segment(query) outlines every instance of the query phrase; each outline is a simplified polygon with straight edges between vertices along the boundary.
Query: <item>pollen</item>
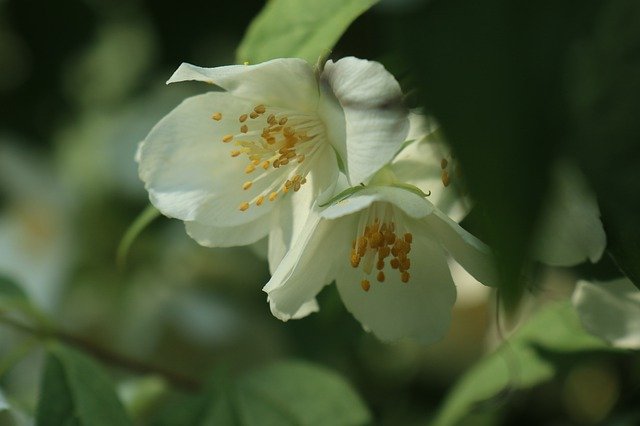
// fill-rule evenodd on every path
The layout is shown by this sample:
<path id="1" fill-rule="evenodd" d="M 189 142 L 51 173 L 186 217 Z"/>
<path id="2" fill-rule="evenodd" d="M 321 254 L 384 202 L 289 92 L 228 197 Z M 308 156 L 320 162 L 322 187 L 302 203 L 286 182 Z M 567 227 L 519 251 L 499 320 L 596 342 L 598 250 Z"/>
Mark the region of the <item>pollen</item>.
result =
<path id="1" fill-rule="evenodd" d="M 298 192 L 307 181 L 306 176 L 310 169 L 308 163 L 302 164 L 317 148 L 315 140 L 322 130 L 319 122 L 313 116 L 297 113 L 293 115 L 270 109 L 266 104 L 257 104 L 252 108 L 232 117 L 237 131 L 230 130 L 229 134 L 220 135 L 222 143 L 231 143 L 235 148 L 229 152 L 231 157 L 245 159 L 244 170 L 245 174 L 258 173 L 254 179 L 241 184 L 242 190 L 250 189 L 256 180 L 265 178 L 268 183 L 263 191 L 255 196 L 253 200 L 240 204 L 239 209 L 244 211 L 254 204 L 259 206 L 267 200 L 275 202 L 279 194 L 283 196 L 290 191 Z M 223 121 L 223 112 L 213 112 L 211 118 L 216 121 Z M 275 170 L 287 167 L 289 168 L 280 172 Z M 227 119 L 225 126 L 230 124 Z"/>
<path id="2" fill-rule="evenodd" d="M 387 275 L 388 271 L 396 270 L 401 282 L 409 282 L 411 262 L 408 256 L 413 242 L 413 235 L 409 232 L 396 232 L 396 226 L 394 222 L 389 220 L 381 220 L 376 217 L 365 226 L 363 231 L 351 242 L 351 248 L 349 254 L 349 262 L 352 268 L 361 268 L 366 277 L 374 272 L 376 281 L 381 283 L 388 279 Z M 295 187 L 300 178 L 296 175 L 289 186 Z M 391 256 L 389 263 L 385 260 Z M 363 280 L 369 283 L 368 278 Z M 388 264 L 390 269 L 386 270 Z"/>
<path id="3" fill-rule="evenodd" d="M 450 183 L 450 178 L 449 173 L 445 170 L 443 170 L 441 174 L 441 179 L 444 186 L 444 187 L 448 187 Z"/>

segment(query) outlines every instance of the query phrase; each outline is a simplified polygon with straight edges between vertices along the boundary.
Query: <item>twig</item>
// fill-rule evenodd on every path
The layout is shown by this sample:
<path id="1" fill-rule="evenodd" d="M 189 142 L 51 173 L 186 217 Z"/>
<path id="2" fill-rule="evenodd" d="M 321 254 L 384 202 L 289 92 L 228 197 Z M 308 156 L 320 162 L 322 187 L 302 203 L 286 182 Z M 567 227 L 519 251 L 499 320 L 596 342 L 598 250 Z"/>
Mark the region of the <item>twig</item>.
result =
<path id="1" fill-rule="evenodd" d="M 5 316 L 0 316 L 0 321 L 22 332 L 33 335 L 42 339 L 52 338 L 80 349 L 90 354 L 96 358 L 108 364 L 120 367 L 129 371 L 140 374 L 156 374 L 162 377 L 175 386 L 191 392 L 195 392 L 201 389 L 203 385 L 202 382 L 196 379 L 156 365 L 148 364 L 142 361 L 114 352 L 91 341 L 81 337 L 59 330 L 47 330 L 34 328 L 21 322 Z"/>

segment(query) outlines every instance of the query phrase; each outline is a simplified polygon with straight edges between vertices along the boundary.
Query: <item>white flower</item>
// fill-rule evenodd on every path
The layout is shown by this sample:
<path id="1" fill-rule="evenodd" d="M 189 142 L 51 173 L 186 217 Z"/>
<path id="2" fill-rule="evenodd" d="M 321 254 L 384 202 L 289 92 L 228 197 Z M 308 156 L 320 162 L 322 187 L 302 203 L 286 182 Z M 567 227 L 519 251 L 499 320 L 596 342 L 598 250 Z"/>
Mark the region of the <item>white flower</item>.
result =
<path id="1" fill-rule="evenodd" d="M 183 63 L 167 83 L 196 79 L 216 85 L 225 91 L 213 91 L 187 99 L 157 124 L 142 143 L 138 152 L 139 172 L 154 205 L 164 214 L 185 221 L 188 233 L 201 244 L 209 246 L 226 246 L 250 244 L 271 233 L 270 256 L 276 265 L 286 251 L 296 227 L 301 226 L 313 201 L 331 195 L 339 173 L 339 163 L 352 185 L 366 181 L 394 156 L 408 133 L 407 111 L 403 108 L 399 84 L 379 63 L 346 57 L 337 62 L 328 61 L 323 70 L 315 70 L 305 61 L 297 59 L 279 59 L 255 65 L 238 65 L 204 69 Z"/>
<path id="2" fill-rule="evenodd" d="M 579 281 L 573 295 L 572 301 L 580 317 L 582 324 L 589 332 L 602 338 L 617 347 L 629 349 L 640 349 L 640 292 L 628 278 L 621 278 L 616 280 L 605 282 L 593 283 L 586 281 Z"/>
<path id="3" fill-rule="evenodd" d="M 552 177 L 552 187 L 548 203 L 544 207 L 540 222 L 541 226 L 538 232 L 534 247 L 534 258 L 551 266 L 572 266 L 588 260 L 594 263 L 599 260 L 606 246 L 606 235 L 600 217 L 600 213 L 596 197 L 590 189 L 585 178 L 577 166 L 567 161 L 563 161 L 554 165 Z"/>
<path id="4" fill-rule="evenodd" d="M 345 306 L 361 323 L 365 329 L 372 331 L 378 338 L 387 341 L 408 337 L 427 343 L 440 339 L 448 327 L 456 293 L 447 261 L 448 253 L 479 281 L 489 285 L 493 280 L 493 271 L 488 248 L 434 206 L 428 199 L 395 183 L 393 176 L 384 176 L 389 171 L 383 170 L 374 179 L 374 183 L 325 209 L 315 209 L 309 216 L 300 234 L 265 287 L 273 314 L 284 321 L 300 315 L 300 308 L 311 302 L 324 286 L 335 280 Z"/>

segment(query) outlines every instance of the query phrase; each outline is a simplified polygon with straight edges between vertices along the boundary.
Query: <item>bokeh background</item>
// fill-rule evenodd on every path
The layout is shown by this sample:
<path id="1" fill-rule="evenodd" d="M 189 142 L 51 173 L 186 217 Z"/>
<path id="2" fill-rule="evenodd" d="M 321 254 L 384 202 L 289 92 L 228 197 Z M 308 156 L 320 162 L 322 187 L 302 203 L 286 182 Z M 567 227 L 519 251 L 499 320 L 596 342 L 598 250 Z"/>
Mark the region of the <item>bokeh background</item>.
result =
<path id="1" fill-rule="evenodd" d="M 164 82 L 182 61 L 209 67 L 234 63 L 236 49 L 249 23 L 264 5 L 262 1 L 221 2 L 190 0 L 180 2 L 77 0 L 0 0 L 0 271 L 22 285 L 36 305 L 52 317 L 58 329 L 100 348 L 198 380 L 221 368 L 238 373 L 282 359 L 301 359 L 326 366 L 347 378 L 371 410 L 374 424 L 395 425 L 427 424 L 456 382 L 485 352 L 495 346 L 495 301 L 489 291 L 458 270 L 456 274 L 459 296 L 451 329 L 444 341 L 426 348 L 410 343 L 384 345 L 365 332 L 343 306 L 332 285 L 320 295 L 321 312 L 302 320 L 283 323 L 271 316 L 261 286 L 269 279 L 263 245 L 229 249 L 204 249 L 186 236 L 181 222 L 164 218 L 154 221 L 132 245 L 124 267 L 116 266 L 116 251 L 125 231 L 149 202 L 133 161 L 136 147 L 156 121 L 186 97 L 207 89 L 195 83 L 165 86 Z M 626 412 L 638 396 L 639 364 L 615 354 L 593 352 L 554 360 L 554 376 L 545 383 L 517 393 L 504 392 L 480 407 L 467 424 L 596 424 L 606 418 L 627 419 Z M 0 388 L 16 410 L 28 420 L 37 405 L 43 354 L 38 338 L 5 325 L 0 325 Z M 352 25 L 330 55 L 335 58 L 350 55 L 382 61 L 407 87 L 409 80 L 390 33 L 405 2 L 387 2 L 364 14 Z M 107 357 L 98 360 L 110 370 L 122 399 L 139 424 L 158 422 L 158 405 L 180 404 L 179 393 L 189 394 L 189 385 L 111 363 Z M 542 270 L 536 280 L 552 283 L 532 305 L 569 296 L 573 280 L 570 270 Z"/>

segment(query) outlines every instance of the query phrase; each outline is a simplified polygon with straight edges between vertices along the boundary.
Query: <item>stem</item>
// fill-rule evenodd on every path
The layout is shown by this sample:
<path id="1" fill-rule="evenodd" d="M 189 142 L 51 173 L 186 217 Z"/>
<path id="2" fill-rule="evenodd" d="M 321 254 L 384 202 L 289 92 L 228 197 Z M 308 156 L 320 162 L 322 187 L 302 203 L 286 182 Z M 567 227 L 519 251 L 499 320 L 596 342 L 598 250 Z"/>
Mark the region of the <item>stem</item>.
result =
<path id="1" fill-rule="evenodd" d="M 98 345 L 91 341 L 81 337 L 73 335 L 63 331 L 54 329 L 46 330 L 35 328 L 16 320 L 4 316 L 0 316 L 0 322 L 10 326 L 21 332 L 33 335 L 41 339 L 53 338 L 90 354 L 105 363 L 113 365 L 138 374 L 155 374 L 161 376 L 173 385 L 186 391 L 195 392 L 201 389 L 203 385 L 202 382 L 196 379 L 156 365 L 148 364 L 137 359 L 131 358 Z"/>

